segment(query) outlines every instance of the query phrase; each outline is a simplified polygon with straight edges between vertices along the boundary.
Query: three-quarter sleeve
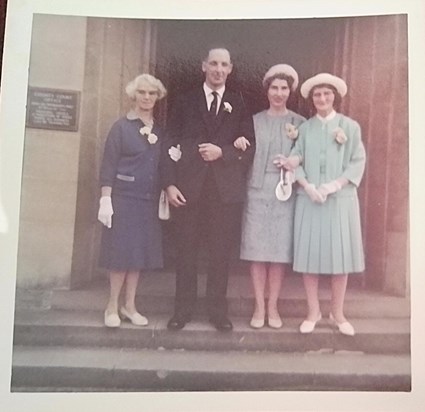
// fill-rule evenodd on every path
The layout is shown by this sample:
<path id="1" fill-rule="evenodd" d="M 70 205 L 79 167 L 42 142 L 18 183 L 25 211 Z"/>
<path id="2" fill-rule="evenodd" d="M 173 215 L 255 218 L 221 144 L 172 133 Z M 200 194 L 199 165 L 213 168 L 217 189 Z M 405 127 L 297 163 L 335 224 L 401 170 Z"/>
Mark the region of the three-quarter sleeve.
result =
<path id="1" fill-rule="evenodd" d="M 116 122 L 112 127 L 107 137 L 105 145 L 104 152 L 100 172 L 100 187 L 107 186 L 112 187 L 116 176 L 117 171 L 117 167 L 121 156 L 121 130 L 118 124 Z"/>
<path id="2" fill-rule="evenodd" d="M 356 186 L 359 186 L 364 172 L 365 167 L 366 157 L 365 149 L 363 143 L 361 139 L 361 130 L 359 125 L 355 123 L 353 131 L 350 137 L 351 137 L 350 157 L 348 160 L 342 176 L 348 179 L 352 183 Z"/>

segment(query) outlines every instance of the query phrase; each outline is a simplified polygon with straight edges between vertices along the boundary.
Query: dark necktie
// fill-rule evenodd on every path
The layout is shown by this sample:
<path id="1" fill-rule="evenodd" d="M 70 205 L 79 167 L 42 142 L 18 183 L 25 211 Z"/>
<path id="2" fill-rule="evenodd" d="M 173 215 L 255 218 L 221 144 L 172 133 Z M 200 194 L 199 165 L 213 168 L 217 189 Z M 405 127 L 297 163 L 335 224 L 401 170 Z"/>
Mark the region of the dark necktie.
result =
<path id="1" fill-rule="evenodd" d="M 212 92 L 213 98 L 211 105 L 209 111 L 212 117 L 215 117 L 217 113 L 218 93 L 215 91 Z"/>

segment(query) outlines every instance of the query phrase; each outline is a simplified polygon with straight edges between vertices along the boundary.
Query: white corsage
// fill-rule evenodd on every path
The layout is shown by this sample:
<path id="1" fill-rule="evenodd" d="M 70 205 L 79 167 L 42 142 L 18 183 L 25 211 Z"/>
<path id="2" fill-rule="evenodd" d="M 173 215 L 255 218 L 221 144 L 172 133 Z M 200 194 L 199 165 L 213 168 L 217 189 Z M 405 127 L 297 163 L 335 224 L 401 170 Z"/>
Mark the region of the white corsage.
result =
<path id="1" fill-rule="evenodd" d="M 145 126 L 141 128 L 140 127 L 139 132 L 140 134 L 147 137 L 147 141 L 152 145 L 156 143 L 158 139 L 157 135 L 156 135 L 153 133 L 151 133 L 151 128 L 147 126 Z"/>
<path id="2" fill-rule="evenodd" d="M 182 155 L 182 153 L 180 148 L 180 144 L 176 145 L 178 146 L 171 146 L 168 151 L 168 153 L 171 159 L 175 162 L 179 161 Z"/>
<path id="3" fill-rule="evenodd" d="M 151 132 L 151 128 L 147 126 L 141 127 L 139 131 L 141 135 L 146 135 L 148 136 Z"/>
<path id="4" fill-rule="evenodd" d="M 288 138 L 292 140 L 296 140 L 298 136 L 298 129 L 293 124 L 289 123 L 285 123 L 285 131 Z"/>
<path id="5" fill-rule="evenodd" d="M 344 131 L 341 127 L 337 127 L 333 132 L 335 139 L 340 145 L 344 144 L 348 139 Z"/>
<path id="6" fill-rule="evenodd" d="M 232 105 L 228 102 L 225 102 L 223 103 L 224 107 L 224 111 L 230 113 L 231 113 L 233 108 L 232 109 Z"/>
<path id="7" fill-rule="evenodd" d="M 147 138 L 148 141 L 151 145 L 156 143 L 158 139 L 158 138 L 154 133 L 150 133 Z"/>

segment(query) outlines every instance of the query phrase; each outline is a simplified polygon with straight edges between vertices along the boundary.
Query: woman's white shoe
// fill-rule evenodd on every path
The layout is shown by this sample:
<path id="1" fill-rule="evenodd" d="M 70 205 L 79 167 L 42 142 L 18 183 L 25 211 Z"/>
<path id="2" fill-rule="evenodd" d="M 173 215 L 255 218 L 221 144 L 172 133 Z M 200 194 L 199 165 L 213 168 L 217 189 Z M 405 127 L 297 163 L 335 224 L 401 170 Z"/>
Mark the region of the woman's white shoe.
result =
<path id="1" fill-rule="evenodd" d="M 320 312 L 319 315 L 316 321 L 304 320 L 300 326 L 300 328 L 299 329 L 302 334 L 308 334 L 313 332 L 318 321 L 319 322 L 322 318 L 322 316 Z"/>
<path id="2" fill-rule="evenodd" d="M 104 315 L 104 323 L 106 327 L 112 328 L 116 328 L 120 326 L 121 322 L 121 320 L 118 314 L 114 313 L 110 314 L 105 310 Z"/>
<path id="3" fill-rule="evenodd" d="M 330 312 L 329 318 L 330 322 L 338 328 L 340 333 L 344 335 L 350 336 L 354 336 L 355 335 L 355 331 L 353 326 L 347 321 L 341 323 L 337 323 L 337 322 L 333 316 Z"/>
<path id="4" fill-rule="evenodd" d="M 131 314 L 127 311 L 125 307 L 121 307 L 120 310 L 121 315 L 125 318 L 131 321 L 132 324 L 138 326 L 144 326 L 148 325 L 148 319 L 144 316 L 137 312 L 133 314 Z"/>

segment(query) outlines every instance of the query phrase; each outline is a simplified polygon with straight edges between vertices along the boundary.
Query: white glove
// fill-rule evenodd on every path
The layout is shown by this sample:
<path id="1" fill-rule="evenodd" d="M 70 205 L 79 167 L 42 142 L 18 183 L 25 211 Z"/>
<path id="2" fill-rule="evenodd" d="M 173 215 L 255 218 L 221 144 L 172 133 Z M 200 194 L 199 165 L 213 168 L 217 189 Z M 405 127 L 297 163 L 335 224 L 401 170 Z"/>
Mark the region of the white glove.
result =
<path id="1" fill-rule="evenodd" d="M 304 187 L 304 189 L 310 198 L 314 203 L 324 203 L 326 199 L 316 188 L 314 184 L 310 183 Z"/>
<path id="2" fill-rule="evenodd" d="M 334 193 L 338 192 L 342 187 L 340 183 L 336 180 L 331 181 L 325 184 L 321 184 L 318 190 L 319 192 L 324 198 L 326 201 L 327 196 Z"/>
<path id="3" fill-rule="evenodd" d="M 176 146 L 171 146 L 168 151 L 168 153 L 171 159 L 176 162 L 181 159 L 182 153 L 180 149 L 180 144 L 179 144 L 175 147 Z"/>
<path id="4" fill-rule="evenodd" d="M 98 220 L 104 225 L 109 228 L 113 227 L 112 226 L 112 216 L 114 212 L 113 211 L 112 205 L 111 198 L 110 196 L 103 196 L 100 198 L 99 205 L 100 203 L 98 214 Z"/>

